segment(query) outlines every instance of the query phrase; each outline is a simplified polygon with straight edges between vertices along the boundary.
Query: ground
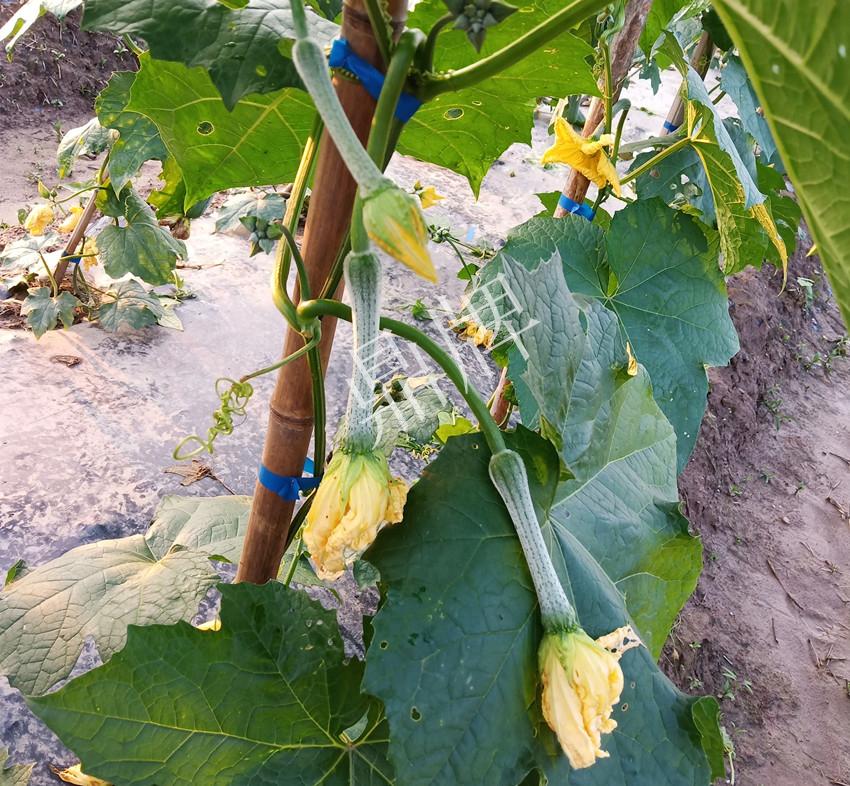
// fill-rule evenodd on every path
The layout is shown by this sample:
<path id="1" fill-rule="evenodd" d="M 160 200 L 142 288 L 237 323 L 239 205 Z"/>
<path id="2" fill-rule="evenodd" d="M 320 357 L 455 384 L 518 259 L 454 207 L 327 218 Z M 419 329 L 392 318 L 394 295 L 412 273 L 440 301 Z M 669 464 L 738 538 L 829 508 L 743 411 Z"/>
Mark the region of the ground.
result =
<path id="1" fill-rule="evenodd" d="M 693 457 L 681 479 L 681 492 L 693 529 L 703 539 L 706 567 L 695 595 L 682 614 L 661 662 L 682 690 L 717 694 L 735 750 L 735 782 L 747 786 L 850 785 L 849 699 L 850 619 L 850 362 L 842 356 L 844 330 L 816 259 L 799 254 L 792 263 L 787 289 L 774 268 L 747 272 L 730 281 L 732 314 L 741 336 L 741 351 L 728 368 L 712 370 L 709 409 Z M 158 329 L 109 335 L 89 323 L 50 333 L 37 342 L 0 309 L 0 412 L 0 571 L 20 557 L 35 566 L 79 544 L 145 530 L 158 500 L 166 494 L 251 493 L 263 437 L 271 377 L 260 379 L 246 419 L 207 462 L 216 476 L 186 487 L 165 470 L 174 464 L 170 451 L 183 435 L 206 428 L 216 403 L 213 384 L 218 376 L 236 376 L 274 361 L 279 351 L 284 323 L 268 297 L 269 256 L 249 257 L 245 238 L 215 235 L 210 214 L 194 223 L 188 244 L 192 269 L 181 271 L 196 297 L 179 308 L 185 331 Z M 72 26 L 62 29 L 47 16 L 37 31 L 50 31 L 49 47 L 33 38 L 12 63 L 0 62 L 0 146 L 0 227 L 0 245 L 17 234 L 17 209 L 36 198 L 35 182 L 53 177 L 57 120 L 65 130 L 87 120 L 93 94 L 112 68 L 130 66 L 114 39 L 85 39 Z M 546 144 L 546 118 L 539 118 L 531 147 L 514 145 L 487 176 L 477 204 L 461 178 L 404 158 L 394 159 L 392 174 L 407 187 L 418 179 L 449 197 L 428 215 L 479 241 L 500 242 L 508 229 L 541 209 L 534 193 L 561 188 L 563 169 L 541 170 L 536 163 Z M 70 764 L 74 759 L 28 711 L 20 697 L 0 678 L 0 746 L 9 747 L 13 761 L 37 761 L 34 785 L 54 783 L 47 764 Z M 426 328 L 446 342 L 445 323 L 462 292 L 455 258 L 437 248 L 441 286 L 437 294 L 396 266 L 387 267 L 386 309 L 410 320 L 410 305 L 421 297 L 435 319 Z M 332 423 L 341 413 L 351 336 L 343 325 L 338 334 L 329 387 Z M 667 77 L 659 95 L 632 93 L 634 105 L 658 107 L 658 113 L 634 111 L 640 134 L 657 131 L 677 83 Z M 351 648 L 356 650 L 357 615 L 365 600 L 349 592 L 342 612 Z M 457 346 L 468 366 L 477 369 L 478 356 L 467 346 Z M 486 390 L 496 379 L 482 369 L 479 382 Z M 814 281 L 811 299 L 797 278 Z M 0 23 L 13 7 L 0 0 Z"/>

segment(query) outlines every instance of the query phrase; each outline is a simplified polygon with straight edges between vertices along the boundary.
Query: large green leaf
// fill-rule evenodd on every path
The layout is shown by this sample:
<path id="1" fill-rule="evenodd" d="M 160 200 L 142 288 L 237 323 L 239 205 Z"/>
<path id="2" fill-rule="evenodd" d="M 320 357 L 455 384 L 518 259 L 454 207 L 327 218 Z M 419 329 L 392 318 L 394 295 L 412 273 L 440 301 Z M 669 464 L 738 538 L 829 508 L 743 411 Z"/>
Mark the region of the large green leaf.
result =
<path id="1" fill-rule="evenodd" d="M 56 296 L 52 296 L 50 287 L 40 287 L 30 291 L 21 306 L 21 314 L 26 316 L 28 323 L 37 339 L 56 326 L 59 320 L 66 329 L 74 324 L 74 309 L 81 304 L 79 300 L 69 292 L 65 291 Z"/>
<path id="2" fill-rule="evenodd" d="M 590 47 L 570 33 L 565 33 L 512 67 L 472 87 L 442 95 L 424 105 L 409 122 L 400 140 L 400 151 L 465 175 L 477 196 L 483 178 L 494 161 L 514 142 L 529 144 L 535 104 L 539 96 L 561 96 L 581 93 L 597 95 L 598 89 L 586 60 L 592 53 Z M 463 30 L 450 30 L 440 35 L 437 46 L 436 68 L 440 70 L 456 69 L 468 65 L 506 45 L 562 8 L 563 0 L 532 0 L 500 24 L 489 29 L 480 55 L 472 48 Z M 442 0 L 422 0 L 411 15 L 410 26 L 428 30 L 447 10 Z"/>
<path id="3" fill-rule="evenodd" d="M 847 76 L 850 47 L 850 6 L 842 0 L 828 0 L 818 3 L 797 3 L 790 0 L 717 0 L 715 7 L 737 47 L 765 113 L 782 160 L 792 181 L 846 321 L 850 324 L 850 193 L 845 186 L 850 180 L 850 156 L 847 152 L 847 140 L 850 135 L 850 81 Z"/>
<path id="4" fill-rule="evenodd" d="M 573 292 L 596 298 L 618 315 L 625 339 L 629 340 L 637 358 L 649 371 L 656 400 L 676 431 L 679 469 L 683 468 L 693 448 L 706 405 L 708 386 L 706 366 L 725 365 L 738 349 L 737 334 L 728 313 L 728 300 L 724 281 L 702 229 L 690 216 L 668 209 L 660 199 L 637 202 L 616 213 L 608 233 L 579 217 L 569 216 L 559 219 L 536 217 L 512 231 L 502 253 L 532 270 L 557 252 L 561 258 L 568 286 Z M 499 256 L 485 268 L 484 285 L 488 285 L 501 267 Z"/>
<path id="5" fill-rule="evenodd" d="M 209 562 L 212 555 L 236 561 L 246 526 L 250 500 L 246 497 L 206 498 L 165 498 L 147 533 L 82 545 L 14 580 L 0 592 L 0 671 L 24 694 L 41 694 L 71 673 L 87 637 L 92 637 L 104 661 L 125 644 L 127 626 L 190 620 L 198 611 L 199 602 L 220 577 Z"/>
<path id="6" fill-rule="evenodd" d="M 541 633 L 536 597 L 513 525 L 488 476 L 489 452 L 481 436 L 453 437 L 410 492 L 402 525 L 385 531 L 367 556 L 378 568 L 389 593 L 375 620 L 363 687 L 384 700 L 391 733 L 390 753 L 399 781 L 407 786 L 519 784 L 534 767 L 546 772 L 553 784 L 656 786 L 707 786 L 710 770 L 694 714 L 703 701 L 685 697 L 664 677 L 645 648 L 627 653 L 622 660 L 626 687 L 614 716 L 620 726 L 603 741 L 611 756 L 582 771 L 574 773 L 539 715 L 537 653 Z M 570 568 L 570 592 L 587 631 L 596 637 L 630 621 L 621 594 L 583 544 L 561 526 L 556 541 L 549 525 L 545 529 L 562 566 Z M 559 468 L 553 449 L 539 437 L 525 430 L 508 437 L 510 445 L 524 456 L 540 518 L 545 518 L 554 501 Z M 716 726 L 704 728 L 710 741 L 718 734 Z"/>
<path id="7" fill-rule="evenodd" d="M 116 193 L 120 192 L 136 173 L 144 162 L 151 159 L 164 160 L 168 154 L 155 125 L 147 118 L 135 112 L 126 111 L 126 106 L 129 101 L 131 89 L 136 77 L 136 72 L 116 72 L 111 77 L 108 84 L 98 96 L 95 103 L 95 109 L 101 126 L 119 131 L 120 137 L 113 144 L 108 163 L 108 168 L 111 184 Z"/>
<path id="8" fill-rule="evenodd" d="M 304 144 L 313 124 L 314 110 L 308 96 L 301 90 L 289 88 L 265 95 L 254 95 L 240 101 L 232 111 L 228 110 L 203 68 L 187 68 L 181 64 L 154 60 L 144 55 L 134 84 L 128 109 L 146 116 L 155 123 L 166 146 L 177 162 L 186 184 L 185 207 L 189 207 L 220 190 L 242 186 L 256 186 L 290 182 L 295 173 Z"/>
<path id="9" fill-rule="evenodd" d="M 97 236 L 98 250 L 106 272 L 113 278 L 120 278 L 128 272 L 151 284 L 157 285 L 169 282 L 178 259 L 185 259 L 187 255 L 185 244 L 174 238 L 168 230 L 160 226 L 152 209 L 137 192 L 128 186 L 117 198 L 126 222 L 123 226 L 108 225 Z"/>
<path id="10" fill-rule="evenodd" d="M 222 586 L 221 631 L 202 632 L 186 624 L 130 629 L 126 648 L 106 665 L 75 680 L 57 693 L 30 701 L 30 706 L 82 760 L 84 771 L 123 786 L 231 786 L 236 783 L 257 786 L 375 786 L 395 783 L 385 756 L 387 732 L 379 703 L 358 693 L 363 663 L 346 662 L 334 615 L 300 592 L 275 584 L 260 586 L 245 584 Z"/>
<path id="11" fill-rule="evenodd" d="M 589 301 L 582 312 L 568 289 L 560 259 L 554 251 L 532 271 L 506 256 L 502 260 L 504 283 L 518 309 L 513 319 L 524 351 L 512 350 L 509 371 L 518 388 L 523 423 L 533 423 L 539 417 L 544 434 L 550 435 L 570 476 L 559 488 L 551 512 L 557 537 L 568 531 L 578 538 L 624 595 L 628 609 L 651 653 L 657 658 L 676 617 L 695 587 L 701 566 L 701 544 L 688 534 L 688 522 L 679 512 L 676 476 L 676 437 L 653 397 L 647 373 L 641 368 L 634 377 L 627 373 L 627 356 L 616 315 L 597 301 Z"/>
<path id="12" fill-rule="evenodd" d="M 247 2 L 221 2 L 215 0 L 86 0 L 83 28 L 102 30 L 115 34 L 134 34 L 146 40 L 153 58 L 178 62 L 190 67 L 199 66 L 207 70 L 227 107 L 232 108 L 246 94 L 270 92 L 284 87 L 301 85 L 292 61 L 281 54 L 278 48 L 281 40 L 294 38 L 289 0 L 251 0 Z M 338 26 L 307 9 L 313 35 L 326 43 L 337 34 Z"/>
<path id="13" fill-rule="evenodd" d="M 659 37 L 670 24 L 675 16 L 687 5 L 687 0 L 653 0 L 639 41 L 641 49 L 647 58 L 651 57 L 653 53 L 653 46 Z"/>

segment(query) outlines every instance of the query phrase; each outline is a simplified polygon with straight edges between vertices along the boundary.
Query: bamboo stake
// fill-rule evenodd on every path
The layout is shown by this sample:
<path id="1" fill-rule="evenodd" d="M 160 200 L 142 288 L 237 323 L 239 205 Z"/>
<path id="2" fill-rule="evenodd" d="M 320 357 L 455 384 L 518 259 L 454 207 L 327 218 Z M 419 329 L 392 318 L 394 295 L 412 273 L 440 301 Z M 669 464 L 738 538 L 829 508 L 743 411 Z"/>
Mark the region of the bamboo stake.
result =
<path id="1" fill-rule="evenodd" d="M 611 48 L 612 91 L 616 97 L 632 63 L 635 49 L 645 24 L 652 0 L 629 0 L 626 6 L 624 26 L 617 36 Z M 584 200 L 589 186 L 589 180 L 579 172 L 573 170 L 568 177 L 562 193 L 579 204 Z M 585 138 L 591 136 L 604 118 L 605 108 L 603 99 L 593 98 L 582 133 Z M 565 216 L 568 212 L 558 205 L 553 215 L 557 218 Z M 604 89 L 604 77 L 599 85 Z"/>
<path id="2" fill-rule="evenodd" d="M 70 261 L 70 257 L 74 255 L 80 242 L 93 218 L 96 211 L 96 196 L 97 192 L 93 191 L 85 208 L 63 251 L 62 256 L 55 269 L 53 276 L 58 290 L 66 274 Z"/>
<path id="3" fill-rule="evenodd" d="M 319 292 L 328 276 L 347 233 L 356 190 L 355 184 L 326 131 L 320 147 L 302 250 L 312 291 Z M 299 360 L 281 368 L 270 403 L 270 415 L 262 459 L 263 465 L 273 472 L 285 476 L 301 476 L 312 433 L 313 419 L 311 380 L 306 360 Z M 262 583 L 276 577 L 284 551 L 295 502 L 285 500 L 257 482 L 255 489 L 249 521 L 236 580 Z M 347 39 L 356 53 L 377 67 L 382 67 L 381 57 L 363 0 L 346 0 L 340 36 Z M 344 78 L 334 77 L 336 92 L 355 131 L 365 145 L 376 104 L 360 84 Z M 327 317 L 322 320 L 321 356 L 323 369 L 327 366 L 336 324 L 335 319 Z M 407 15 L 407 0 L 389 0 L 389 10 L 396 38 L 401 32 Z M 300 334 L 287 328 L 283 354 L 288 355 L 304 344 Z M 323 467 L 325 457 L 316 456 L 317 472 Z M 341 297 L 341 283 L 334 297 Z M 296 285 L 295 302 L 300 297 Z"/>
<path id="4" fill-rule="evenodd" d="M 690 64 L 702 79 L 706 76 L 714 51 L 714 45 L 708 33 L 704 31 L 695 47 L 690 60 Z M 680 126 L 684 118 L 684 109 L 685 103 L 680 90 L 669 110 L 659 135 L 667 135 Z"/>

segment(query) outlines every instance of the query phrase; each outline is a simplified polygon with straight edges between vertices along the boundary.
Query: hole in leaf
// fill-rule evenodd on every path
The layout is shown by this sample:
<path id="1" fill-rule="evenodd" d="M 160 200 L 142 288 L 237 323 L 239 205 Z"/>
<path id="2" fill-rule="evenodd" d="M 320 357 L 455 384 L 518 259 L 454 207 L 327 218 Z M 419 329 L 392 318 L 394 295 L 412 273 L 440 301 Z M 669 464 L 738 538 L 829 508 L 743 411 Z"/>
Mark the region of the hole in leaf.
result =
<path id="1" fill-rule="evenodd" d="M 214 126 L 211 122 L 207 121 L 201 121 L 197 127 L 197 131 L 200 135 L 204 135 L 204 136 L 212 134 L 214 130 Z"/>
<path id="2" fill-rule="evenodd" d="M 255 67 L 255 72 L 258 76 L 263 77 L 267 76 L 268 70 L 265 65 L 260 64 Z"/>
<path id="3" fill-rule="evenodd" d="M 456 107 L 447 110 L 444 114 L 444 118 L 449 120 L 453 120 L 460 119 L 464 114 L 464 109 Z"/>
<path id="4" fill-rule="evenodd" d="M 418 709 L 414 705 L 411 709 L 410 715 L 412 720 L 416 722 L 420 721 L 422 716 Z"/>
<path id="5" fill-rule="evenodd" d="M 628 703 L 624 703 L 621 707 L 621 711 L 624 712 L 628 711 L 629 707 L 629 705 Z"/>
<path id="6" fill-rule="evenodd" d="M 388 648 L 388 641 L 384 640 L 379 643 L 379 645 L 380 649 L 385 650 Z"/>

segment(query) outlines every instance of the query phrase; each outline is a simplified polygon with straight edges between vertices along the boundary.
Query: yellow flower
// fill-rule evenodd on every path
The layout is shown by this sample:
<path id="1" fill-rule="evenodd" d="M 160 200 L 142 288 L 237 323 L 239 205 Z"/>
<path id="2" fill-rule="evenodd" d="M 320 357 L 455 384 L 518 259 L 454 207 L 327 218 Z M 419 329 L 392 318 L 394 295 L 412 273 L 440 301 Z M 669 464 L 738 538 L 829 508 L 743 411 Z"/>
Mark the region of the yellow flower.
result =
<path id="1" fill-rule="evenodd" d="M 24 222 L 24 227 L 32 236 L 42 236 L 48 225 L 52 223 L 54 219 L 54 214 L 52 206 L 43 204 L 35 206 L 27 216 Z"/>
<path id="2" fill-rule="evenodd" d="M 88 270 L 97 265 L 99 260 L 98 256 L 99 252 L 95 239 L 90 237 L 85 239 L 83 244 L 78 253 L 81 258 L 84 269 Z"/>
<path id="3" fill-rule="evenodd" d="M 307 517 L 303 537 L 315 565 L 317 576 L 326 580 L 336 579 L 373 543 L 379 531 L 386 525 L 401 521 L 408 488 L 402 479 L 391 477 L 386 458 L 377 451 L 364 454 L 340 452 L 336 453 L 328 466 Z"/>
<path id="4" fill-rule="evenodd" d="M 421 187 L 421 186 L 416 190 L 416 194 L 420 200 L 423 210 L 426 210 L 446 198 L 443 195 L 439 194 L 433 186 Z"/>
<path id="5" fill-rule="evenodd" d="M 72 233 L 76 228 L 84 209 L 79 206 L 72 206 L 69 213 L 58 227 L 58 231 L 61 233 Z"/>
<path id="6" fill-rule="evenodd" d="M 621 186 L 615 169 L 603 149 L 612 146 L 614 141 L 610 134 L 602 135 L 599 140 L 587 139 L 578 134 L 566 120 L 559 116 L 555 121 L 555 133 L 556 139 L 554 145 L 545 152 L 542 159 L 542 163 L 563 163 L 571 166 L 601 188 L 610 183 L 616 196 L 621 196 Z"/>
<path id="7" fill-rule="evenodd" d="M 418 199 L 394 186 L 390 186 L 379 191 L 364 200 L 363 207 L 363 222 L 368 236 L 376 246 L 429 281 L 437 282 L 436 272 L 427 249 L 428 239 L 427 226 L 422 215 Z"/>
<path id="8" fill-rule="evenodd" d="M 577 769 L 589 767 L 599 758 L 609 757 L 601 747 L 601 735 L 613 731 L 617 724 L 611 717 L 613 705 L 619 701 L 624 682 L 619 660 L 623 652 L 641 643 L 628 625 L 594 641 L 583 630 L 547 632 L 544 636 L 538 655 L 543 688 L 542 695 L 542 709 L 545 719 L 556 735 L 573 768 Z"/>

